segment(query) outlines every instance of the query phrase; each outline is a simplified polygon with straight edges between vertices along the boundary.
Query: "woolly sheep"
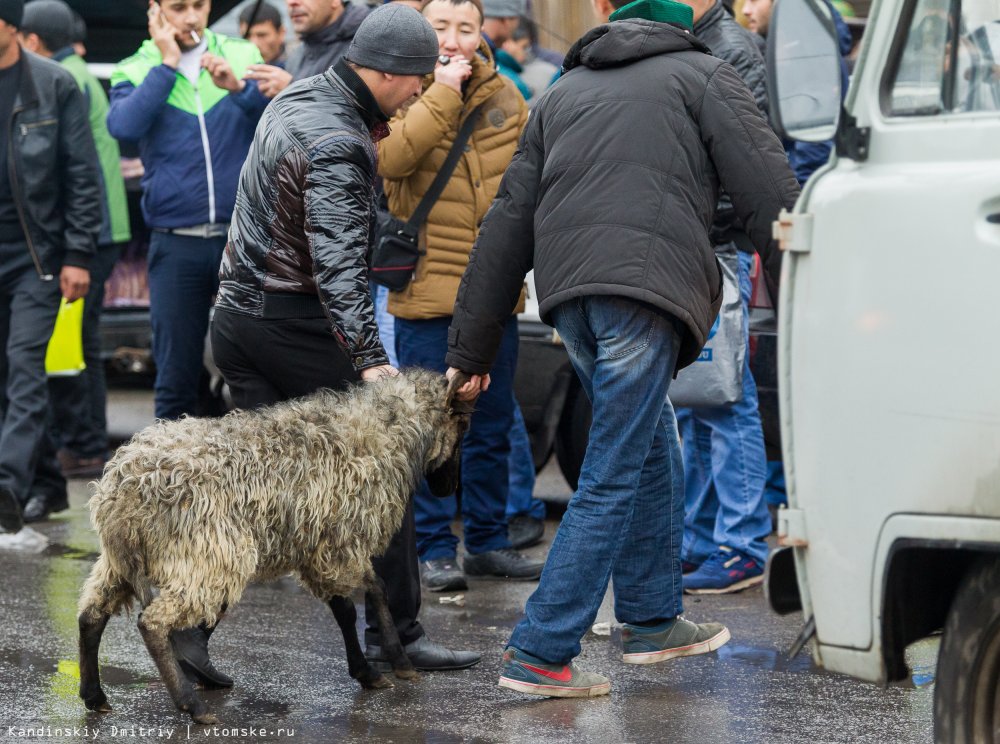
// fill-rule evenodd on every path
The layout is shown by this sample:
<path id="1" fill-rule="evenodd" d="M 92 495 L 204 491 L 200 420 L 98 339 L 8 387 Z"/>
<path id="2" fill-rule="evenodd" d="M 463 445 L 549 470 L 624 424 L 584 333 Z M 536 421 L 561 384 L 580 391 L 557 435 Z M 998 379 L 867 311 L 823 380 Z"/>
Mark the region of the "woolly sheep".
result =
<path id="1" fill-rule="evenodd" d="M 449 385 L 441 374 L 415 369 L 341 392 L 324 391 L 255 411 L 237 410 L 220 419 L 187 419 L 158 422 L 138 434 L 110 460 L 90 502 L 92 521 L 100 537 L 101 553 L 84 585 L 79 605 L 81 696 L 89 710 L 111 711 L 99 679 L 98 651 L 102 634 L 110 616 L 140 601 L 139 630 L 176 706 L 199 723 L 217 723 L 173 658 L 168 637 L 172 630 L 215 623 L 224 609 L 238 601 L 249 582 L 295 573 L 313 595 L 329 603 L 344 637 L 350 674 L 367 688 L 392 686 L 364 657 L 355 629 L 356 611 L 349 595 L 358 588 L 367 588 L 377 609 L 383 647 L 398 678 L 417 677 L 399 642 L 381 584 L 373 572 L 371 558 L 382 554 L 401 524 L 410 494 L 425 474 L 433 492 L 446 496 L 457 484 L 460 441 L 469 424 L 471 405 L 455 399 L 454 392 L 464 379 Z"/>

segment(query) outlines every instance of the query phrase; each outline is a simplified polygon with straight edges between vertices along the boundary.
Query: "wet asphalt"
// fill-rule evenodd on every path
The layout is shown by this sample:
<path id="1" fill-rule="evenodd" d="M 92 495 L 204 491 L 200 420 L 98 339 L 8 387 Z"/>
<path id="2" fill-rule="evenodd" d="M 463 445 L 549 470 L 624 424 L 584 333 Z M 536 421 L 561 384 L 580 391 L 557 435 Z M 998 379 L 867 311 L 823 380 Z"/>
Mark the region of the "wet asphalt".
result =
<path id="1" fill-rule="evenodd" d="M 685 616 L 696 621 L 716 620 L 728 624 L 733 640 L 714 654 L 640 667 L 621 664 L 619 633 L 585 636 L 579 666 L 609 675 L 613 683 L 610 697 L 576 700 L 541 699 L 496 688 L 502 648 L 535 584 L 471 580 L 463 605 L 439 602 L 442 595 L 425 592 L 422 620 L 431 638 L 453 647 L 480 650 L 484 661 L 467 672 L 423 673 L 417 682 L 397 681 L 390 690 L 364 691 L 348 676 L 341 638 L 329 609 L 288 579 L 252 586 L 216 630 L 211 646 L 215 664 L 238 680 L 234 690 L 201 692 L 221 723 L 215 728 L 194 725 L 173 707 L 131 617 L 115 617 L 109 623 L 101 648 L 102 680 L 114 711 L 104 714 L 89 713 L 78 698 L 76 604 L 80 587 L 96 556 L 97 540 L 89 525 L 86 481 L 71 481 L 71 509 L 36 527 L 50 541 L 43 553 L 0 552 L 0 742 L 62 741 L 428 742 L 787 742 L 930 742 L 935 643 L 926 640 L 909 651 L 916 681 L 885 689 L 815 668 L 807 650 L 793 660 L 786 653 L 801 628 L 802 615 L 772 615 L 759 588 L 730 596 L 686 598 Z M 151 418 L 147 393 L 128 391 L 112 394 L 112 426 L 127 433 Z M 540 478 L 536 494 L 556 501 L 569 491 L 552 464 Z M 550 518 L 545 542 L 527 553 L 542 558 L 559 523 Z M 606 599 L 597 621 L 614 621 Z"/>

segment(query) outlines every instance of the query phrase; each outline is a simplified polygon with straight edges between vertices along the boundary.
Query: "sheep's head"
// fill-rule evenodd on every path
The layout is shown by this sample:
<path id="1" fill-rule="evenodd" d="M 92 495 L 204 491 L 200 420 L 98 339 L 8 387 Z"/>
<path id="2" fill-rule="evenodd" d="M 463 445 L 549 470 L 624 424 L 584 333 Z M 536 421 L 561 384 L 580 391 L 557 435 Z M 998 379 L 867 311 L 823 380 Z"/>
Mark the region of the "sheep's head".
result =
<path id="1" fill-rule="evenodd" d="M 457 390 L 469 380 L 469 376 L 459 372 L 447 385 L 444 402 L 446 409 L 444 425 L 439 428 L 435 435 L 435 440 L 430 450 L 426 472 L 426 479 L 431 492 L 436 496 L 445 497 L 454 493 L 460 482 L 461 443 L 464 436 L 468 430 L 476 401 L 461 401 L 456 394 Z"/>

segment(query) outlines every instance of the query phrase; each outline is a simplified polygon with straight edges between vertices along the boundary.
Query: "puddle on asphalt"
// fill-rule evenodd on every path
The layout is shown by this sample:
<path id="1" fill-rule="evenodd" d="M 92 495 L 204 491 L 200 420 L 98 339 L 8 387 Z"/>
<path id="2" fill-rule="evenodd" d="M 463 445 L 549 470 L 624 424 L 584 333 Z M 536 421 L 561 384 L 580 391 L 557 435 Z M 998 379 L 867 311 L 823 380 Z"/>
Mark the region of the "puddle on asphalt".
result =
<path id="1" fill-rule="evenodd" d="M 9 649 L 0 647 L 0 662 L 6 662 L 19 669 L 35 669 L 44 673 L 56 674 L 60 672 L 65 673 L 69 669 L 76 666 L 76 660 L 63 660 L 30 651 Z M 136 674 L 126 669 L 102 663 L 100 667 L 101 680 L 104 684 L 125 686 L 130 685 L 147 685 L 154 679 Z"/>
<path id="2" fill-rule="evenodd" d="M 79 549 L 56 543 L 51 543 L 42 553 L 43 556 L 57 558 L 63 558 L 93 562 L 99 557 L 99 553 L 92 551 Z"/>
<path id="3" fill-rule="evenodd" d="M 816 671 L 817 669 L 813 664 L 811 657 L 807 651 L 802 651 L 793 659 L 788 658 L 786 653 L 777 650 L 756 647 L 729 642 L 715 652 L 721 661 L 740 664 L 771 671 L 800 673 Z"/>

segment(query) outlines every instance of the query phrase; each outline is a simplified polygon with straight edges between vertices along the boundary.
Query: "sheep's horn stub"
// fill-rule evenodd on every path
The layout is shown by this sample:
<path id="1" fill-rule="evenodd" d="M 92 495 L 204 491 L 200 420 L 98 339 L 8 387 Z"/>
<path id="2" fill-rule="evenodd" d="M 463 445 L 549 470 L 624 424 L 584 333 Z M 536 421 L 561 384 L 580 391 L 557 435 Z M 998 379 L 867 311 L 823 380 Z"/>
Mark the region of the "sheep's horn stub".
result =
<path id="1" fill-rule="evenodd" d="M 457 391 L 471 379 L 471 376 L 465 372 L 459 371 L 449 382 L 447 390 L 447 402 L 454 412 L 458 414 L 472 414 L 475 409 L 475 399 L 468 401 L 463 401 L 457 397 Z"/>

